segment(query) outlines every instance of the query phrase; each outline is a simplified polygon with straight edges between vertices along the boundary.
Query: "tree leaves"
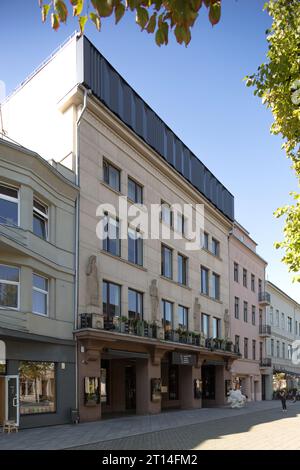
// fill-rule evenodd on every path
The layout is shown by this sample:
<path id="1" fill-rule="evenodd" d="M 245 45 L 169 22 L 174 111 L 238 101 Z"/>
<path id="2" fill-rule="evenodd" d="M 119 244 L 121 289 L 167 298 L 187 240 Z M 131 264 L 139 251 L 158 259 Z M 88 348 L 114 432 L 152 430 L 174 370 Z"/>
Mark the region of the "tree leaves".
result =
<path id="1" fill-rule="evenodd" d="M 145 30 L 150 34 L 154 34 L 156 44 L 159 46 L 168 44 L 169 40 L 169 33 L 172 31 L 178 43 L 188 45 L 191 39 L 191 29 L 198 17 L 199 12 L 203 4 L 208 10 L 208 18 L 213 26 L 219 22 L 221 14 L 221 0 L 107 0 L 69 0 L 72 8 L 73 16 L 78 18 L 81 35 L 84 31 L 88 18 L 95 26 L 99 32 L 101 29 L 101 19 L 109 17 L 114 13 L 116 25 L 122 19 L 127 10 L 135 12 L 136 16 L 136 23 L 140 26 L 141 30 Z M 44 4 L 43 0 L 39 0 L 39 5 L 42 11 L 42 21 L 45 22 L 50 11 L 51 11 L 51 25 L 54 30 L 58 29 L 61 22 L 66 23 L 68 15 L 68 7 L 65 0 L 51 0 L 48 4 Z M 94 11 L 89 11 L 90 7 Z"/>

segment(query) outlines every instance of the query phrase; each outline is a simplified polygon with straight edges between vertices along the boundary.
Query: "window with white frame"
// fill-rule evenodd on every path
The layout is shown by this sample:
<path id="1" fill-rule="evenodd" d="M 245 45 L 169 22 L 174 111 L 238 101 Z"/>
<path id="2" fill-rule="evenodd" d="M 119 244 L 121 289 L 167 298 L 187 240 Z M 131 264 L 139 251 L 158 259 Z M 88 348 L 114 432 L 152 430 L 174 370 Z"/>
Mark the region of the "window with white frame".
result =
<path id="1" fill-rule="evenodd" d="M 292 345 L 290 344 L 288 344 L 288 359 L 291 360 L 292 358 Z"/>
<path id="2" fill-rule="evenodd" d="M 167 203 L 163 201 L 161 203 L 161 219 L 167 226 L 172 227 L 173 225 L 173 214 L 171 208 L 171 206 Z"/>
<path id="3" fill-rule="evenodd" d="M 19 301 L 20 279 L 20 273 L 19 268 L 0 264 L 0 308 L 9 309 L 19 309 Z"/>
<path id="4" fill-rule="evenodd" d="M 33 277 L 32 282 L 33 286 L 32 299 L 32 309 L 33 313 L 48 316 L 48 283 L 49 285 L 48 279 L 33 272 Z"/>
<path id="5" fill-rule="evenodd" d="M 19 194 L 18 189 L 4 185 L 0 184 L 0 224 L 4 224 L 12 226 L 16 226 L 19 225 Z"/>
<path id="6" fill-rule="evenodd" d="M 33 230 L 34 234 L 46 240 L 48 239 L 48 207 L 40 202 L 38 200 L 34 199 L 33 204 Z"/>

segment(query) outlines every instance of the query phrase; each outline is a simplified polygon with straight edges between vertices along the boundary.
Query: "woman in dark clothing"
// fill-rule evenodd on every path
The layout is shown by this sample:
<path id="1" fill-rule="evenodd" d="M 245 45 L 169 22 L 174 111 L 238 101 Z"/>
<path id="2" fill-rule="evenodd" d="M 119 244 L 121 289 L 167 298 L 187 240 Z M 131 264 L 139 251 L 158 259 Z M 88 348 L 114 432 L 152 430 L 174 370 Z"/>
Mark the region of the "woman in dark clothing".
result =
<path id="1" fill-rule="evenodd" d="M 287 412 L 286 401 L 286 394 L 285 390 L 281 390 L 280 393 L 279 393 L 282 406 L 282 410 L 283 412 Z"/>

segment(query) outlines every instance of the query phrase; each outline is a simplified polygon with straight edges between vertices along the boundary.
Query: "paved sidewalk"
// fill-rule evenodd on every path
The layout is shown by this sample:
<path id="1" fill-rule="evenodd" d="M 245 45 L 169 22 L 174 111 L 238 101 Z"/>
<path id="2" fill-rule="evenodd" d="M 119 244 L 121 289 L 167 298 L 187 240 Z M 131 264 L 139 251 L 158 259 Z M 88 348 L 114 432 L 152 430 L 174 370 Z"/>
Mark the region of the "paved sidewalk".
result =
<path id="1" fill-rule="evenodd" d="M 252 415 L 263 416 L 269 412 L 273 413 L 281 419 L 280 402 L 276 401 L 249 403 L 242 409 L 218 408 L 206 408 L 195 410 L 165 412 L 158 415 L 136 416 L 118 418 L 90 423 L 84 423 L 77 425 L 64 425 L 22 430 L 15 434 L 0 434 L 0 450 L 15 449 L 33 450 L 42 449 L 62 449 L 86 446 L 90 448 L 106 448 L 100 447 L 104 443 L 114 441 L 117 445 L 117 440 L 138 436 L 157 435 L 161 432 L 171 430 L 179 435 L 184 427 L 200 429 L 204 430 L 208 426 L 198 426 L 203 423 L 211 423 L 213 429 L 216 425 L 216 421 L 231 419 L 237 424 L 243 416 L 247 423 Z M 294 405 L 290 405 L 290 409 L 297 410 L 300 415 L 300 402 Z M 136 437 L 133 442 L 137 443 Z"/>

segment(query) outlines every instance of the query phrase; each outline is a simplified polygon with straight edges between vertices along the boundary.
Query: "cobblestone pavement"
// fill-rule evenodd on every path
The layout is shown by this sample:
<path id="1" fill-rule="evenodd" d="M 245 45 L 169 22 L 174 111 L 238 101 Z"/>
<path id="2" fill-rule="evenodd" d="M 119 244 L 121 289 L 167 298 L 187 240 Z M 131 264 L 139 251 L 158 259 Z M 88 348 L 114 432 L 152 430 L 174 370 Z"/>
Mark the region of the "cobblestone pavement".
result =
<path id="1" fill-rule="evenodd" d="M 288 405 L 288 414 L 282 414 L 279 401 L 248 403 L 244 409 L 216 408 L 166 412 L 157 415 L 135 416 L 118 418 L 90 423 L 82 423 L 78 425 L 63 425 L 21 430 L 16 434 L 6 434 L 0 433 L 0 450 L 13 449 L 91 449 L 167 449 L 249 449 L 270 449 L 274 448 L 283 449 L 300 449 L 300 402 Z"/>

